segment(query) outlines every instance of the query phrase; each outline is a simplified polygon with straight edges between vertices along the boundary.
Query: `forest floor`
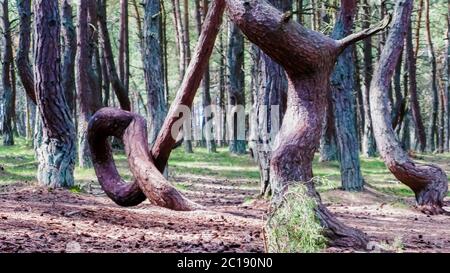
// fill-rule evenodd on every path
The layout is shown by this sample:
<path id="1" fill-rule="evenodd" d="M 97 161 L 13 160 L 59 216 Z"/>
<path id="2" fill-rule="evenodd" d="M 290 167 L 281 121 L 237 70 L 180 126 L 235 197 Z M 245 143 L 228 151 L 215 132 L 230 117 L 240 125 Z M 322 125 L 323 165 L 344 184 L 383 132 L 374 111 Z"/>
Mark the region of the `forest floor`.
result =
<path id="1" fill-rule="evenodd" d="M 35 175 L 37 166 L 32 149 L 24 140 L 18 140 L 18 146 L 0 148 L 0 252 L 264 252 L 264 243 L 262 231 L 268 206 L 266 201 L 257 199 L 259 174 L 256 165 L 246 156 L 231 156 L 224 148 L 215 154 L 209 154 L 203 149 L 196 149 L 194 154 L 186 154 L 181 150 L 174 150 L 170 162 L 170 181 L 190 198 L 205 206 L 208 210 L 191 212 L 176 212 L 153 206 L 146 202 L 134 208 L 120 208 L 103 194 L 96 180 L 93 170 L 75 170 L 77 186 L 69 190 L 50 190 L 36 186 Z M 406 187 L 396 181 L 379 159 L 366 159 L 362 158 L 362 170 L 368 186 L 363 193 L 350 193 L 339 190 L 339 167 L 337 162 L 323 163 L 314 162 L 315 175 L 323 178 L 319 189 L 326 204 L 344 223 L 361 229 L 369 235 L 375 248 L 395 252 L 450 252 L 450 216 L 427 216 L 412 209 L 413 195 Z M 450 154 L 437 155 L 420 155 L 419 160 L 430 161 L 438 164 L 450 174 Z M 115 159 L 121 172 L 127 180 L 130 176 L 124 155 L 118 154 Z M 348 252 L 354 250 L 329 248 L 325 252 Z M 450 203 L 447 199 L 446 207 L 449 211 Z"/>

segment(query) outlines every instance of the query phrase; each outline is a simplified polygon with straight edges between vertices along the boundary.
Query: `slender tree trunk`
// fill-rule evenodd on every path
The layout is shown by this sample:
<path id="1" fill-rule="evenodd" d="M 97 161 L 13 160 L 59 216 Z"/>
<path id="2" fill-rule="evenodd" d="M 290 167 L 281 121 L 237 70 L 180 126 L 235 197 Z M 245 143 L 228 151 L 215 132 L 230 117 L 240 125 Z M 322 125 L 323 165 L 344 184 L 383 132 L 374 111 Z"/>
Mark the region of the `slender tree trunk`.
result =
<path id="1" fill-rule="evenodd" d="M 160 19 L 161 13 L 160 4 L 160 0 L 146 0 L 144 3 L 144 27 L 143 36 L 144 42 L 143 59 L 147 96 L 148 119 L 149 137 L 149 142 L 152 146 L 160 130 L 167 114 L 165 95 L 162 60 L 162 47 L 160 43 L 161 30 L 160 25 L 161 20 Z"/>
<path id="2" fill-rule="evenodd" d="M 68 187 L 73 186 L 74 182 L 73 172 L 75 164 L 75 142 L 74 138 L 75 132 L 74 125 L 71 119 L 70 111 L 64 96 L 61 83 L 60 48 L 60 22 L 58 0 L 34 0 L 34 7 L 35 37 L 34 44 L 35 48 L 34 57 L 34 71 L 35 87 L 42 126 L 42 144 L 39 148 L 38 154 L 39 156 L 38 180 L 40 184 L 53 187 L 62 186 Z"/>
<path id="3" fill-rule="evenodd" d="M 354 65 L 353 52 L 353 46 L 350 46 L 339 56 L 335 70 L 332 76 L 331 85 L 331 89 L 335 119 L 336 136 L 340 166 L 342 189 L 349 191 L 359 191 L 363 190 L 364 183 L 360 167 L 358 140 L 356 122 L 356 100 L 354 95 L 355 91 Z M 341 39 L 351 34 L 354 24 L 354 18 L 357 12 L 357 0 L 341 0 L 341 9 L 332 36 L 335 39 Z"/>
<path id="4" fill-rule="evenodd" d="M 447 1 L 448 4 L 447 19 L 446 47 L 447 55 L 446 63 L 447 79 L 446 85 L 447 99 L 447 124 L 446 129 L 447 127 L 446 140 L 446 151 L 450 152 L 450 0 Z"/>
<path id="5" fill-rule="evenodd" d="M 437 127 L 438 116 L 439 104 L 438 92 L 437 81 L 437 67 L 434 46 L 431 35 L 430 22 L 430 0 L 425 0 L 426 10 L 426 16 L 425 20 L 426 30 L 426 37 L 428 48 L 429 58 L 431 65 L 431 84 L 432 98 L 431 119 L 429 131 L 429 139 L 428 137 L 429 148 L 433 153 L 436 148 L 438 128 Z"/>
<path id="6" fill-rule="evenodd" d="M 29 54 L 31 43 L 31 0 L 17 0 L 17 9 L 19 16 L 20 21 L 19 30 L 19 44 L 16 58 L 16 62 L 19 76 L 26 93 L 33 103 L 36 104 L 36 96 L 34 86 L 33 72 L 30 63 L 29 58 Z"/>
<path id="7" fill-rule="evenodd" d="M 131 109 L 131 102 L 126 88 L 123 83 L 118 76 L 114 60 L 114 58 L 110 40 L 108 28 L 107 27 L 106 0 L 102 0 L 101 4 L 98 7 L 98 24 L 99 28 L 100 40 L 106 64 L 108 74 L 108 78 L 110 79 L 112 87 L 114 90 L 120 105 L 123 110 L 130 111 Z"/>
<path id="8" fill-rule="evenodd" d="M 337 160 L 337 150 L 336 135 L 335 120 L 333 102 L 331 97 L 332 93 L 328 94 L 326 112 L 325 119 L 323 122 L 323 127 L 321 132 L 320 147 L 320 155 L 319 162 L 328 162 L 332 161 Z"/>
<path id="9" fill-rule="evenodd" d="M 71 2 L 73 2 L 69 0 L 64 0 L 62 4 L 62 27 L 61 32 L 64 46 L 63 49 L 62 79 L 62 83 L 65 96 L 70 110 L 73 116 L 77 115 L 74 110 L 75 110 L 76 98 L 75 94 L 76 90 L 75 77 L 75 61 L 77 46 L 76 34 L 76 30 L 73 21 L 73 14 Z"/>
<path id="10" fill-rule="evenodd" d="M 5 146 L 10 146 L 14 145 L 14 133 L 13 126 L 15 97 L 11 73 L 13 61 L 14 61 L 13 56 L 10 24 L 9 15 L 8 0 L 0 0 L 1 8 L 1 18 L 2 40 L 3 47 L 2 54 L 2 82 L 3 92 L 2 101 L 3 105 L 2 110 L 2 122 L 3 144 Z"/>
<path id="11" fill-rule="evenodd" d="M 370 85 L 372 77 L 373 71 L 372 37 L 369 37 L 363 41 L 364 53 L 363 60 L 364 58 L 364 90 L 362 95 L 363 101 L 365 122 L 364 125 L 364 131 L 362 145 L 362 154 L 367 157 L 371 157 L 375 156 L 376 152 L 376 145 L 373 133 L 372 120 L 370 108 Z M 364 0 L 364 7 L 363 28 L 367 28 L 370 24 L 371 14 L 371 8 L 369 4 L 368 0 Z"/>
<path id="12" fill-rule="evenodd" d="M 413 4 L 413 0 L 398 0 L 395 9 L 393 23 L 383 51 L 371 84 L 371 109 L 374 125 L 374 130 L 375 136 L 380 153 L 390 171 L 394 174 L 394 176 L 413 190 L 416 196 L 417 205 L 422 211 L 433 214 L 442 213 L 443 199 L 446 196 L 448 184 L 447 176 L 443 170 L 437 166 L 429 164 L 425 165 L 417 163 L 411 160 L 407 152 L 404 151 L 393 130 L 388 112 L 388 102 L 387 93 L 394 70 L 402 51 L 407 28 L 410 20 Z"/>
<path id="13" fill-rule="evenodd" d="M 123 84 L 125 89 L 129 92 L 129 64 L 130 66 L 129 59 L 129 35 L 128 12 L 128 0 L 120 0 L 120 26 L 119 49 L 119 61 L 118 59 L 119 67 L 119 78 Z"/>
<path id="14" fill-rule="evenodd" d="M 228 117 L 228 128 L 230 144 L 230 152 L 236 154 L 244 154 L 246 151 L 245 130 L 239 125 L 242 124 L 242 114 L 246 115 L 242 108 L 245 107 L 245 94 L 244 53 L 244 38 L 240 30 L 234 23 L 230 22 L 229 27 L 228 63 L 229 74 L 228 93 L 228 113 L 232 113 L 233 107 L 236 113 Z"/>
<path id="15" fill-rule="evenodd" d="M 414 124 L 416 134 L 416 138 L 419 143 L 419 151 L 424 152 L 426 148 L 426 134 L 424 124 L 422 118 L 420 106 L 418 99 L 417 89 L 416 62 L 417 61 L 413 46 L 412 28 L 411 21 L 407 27 L 406 47 L 406 51 L 408 63 L 409 84 L 410 102 L 412 120 Z"/>

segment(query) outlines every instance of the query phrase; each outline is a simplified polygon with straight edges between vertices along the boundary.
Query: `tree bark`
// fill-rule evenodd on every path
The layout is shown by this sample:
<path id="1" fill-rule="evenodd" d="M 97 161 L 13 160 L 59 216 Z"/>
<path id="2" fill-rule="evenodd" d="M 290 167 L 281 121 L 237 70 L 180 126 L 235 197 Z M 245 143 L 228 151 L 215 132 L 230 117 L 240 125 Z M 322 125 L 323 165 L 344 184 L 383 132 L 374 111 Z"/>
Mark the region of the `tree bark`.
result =
<path id="1" fill-rule="evenodd" d="M 373 71 L 372 37 L 369 37 L 363 41 L 364 53 L 363 60 L 364 58 L 364 90 L 362 96 L 363 100 L 364 114 L 365 119 L 364 126 L 364 131 L 362 145 L 362 154 L 367 157 L 372 157 L 376 155 L 376 145 L 373 133 L 372 120 L 370 108 L 370 85 L 372 77 Z M 371 14 L 371 8 L 368 0 L 364 0 L 364 7 L 363 28 L 367 28 L 370 24 Z"/>
<path id="2" fill-rule="evenodd" d="M 384 160 L 386 165 L 396 178 L 411 188 L 415 193 L 418 208 L 425 212 L 433 214 L 442 213 L 443 199 L 447 194 L 448 181 L 445 172 L 437 166 L 429 164 L 419 164 L 411 160 L 408 154 L 402 148 L 392 127 L 388 110 L 388 102 L 387 93 L 394 70 L 402 51 L 407 28 L 410 20 L 413 4 L 413 0 L 399 0 L 396 5 L 394 20 L 385 46 L 381 56 L 371 84 L 371 112 L 373 117 L 375 138 L 381 155 Z"/>
<path id="3" fill-rule="evenodd" d="M 34 71 L 35 87 L 42 126 L 42 145 L 40 145 L 38 153 L 39 157 L 38 180 L 42 185 L 54 187 L 61 186 L 69 187 L 73 186 L 74 182 L 73 172 L 75 164 L 75 142 L 74 138 L 75 132 L 74 125 L 63 92 L 61 83 L 60 48 L 60 22 L 58 0 L 34 0 L 34 7 L 35 37 L 34 43 L 35 49 L 34 56 Z"/>
<path id="4" fill-rule="evenodd" d="M 0 4 L 1 6 L 1 18 L 2 40 L 3 47 L 2 56 L 2 83 L 3 91 L 2 102 L 3 106 L 2 113 L 2 123 L 3 145 L 6 146 L 10 146 L 14 145 L 14 134 L 13 125 L 15 96 L 11 74 L 12 70 L 13 58 L 11 34 L 9 15 L 8 0 L 2 0 Z"/>
<path id="5" fill-rule="evenodd" d="M 75 91 L 76 93 L 75 72 L 75 61 L 77 48 L 76 29 L 73 22 L 73 14 L 71 2 L 73 2 L 69 0 L 64 0 L 62 4 L 62 35 L 64 47 L 63 48 L 62 80 L 62 84 L 67 103 L 70 110 L 73 116 L 76 116 L 75 110 L 76 98 Z"/>
<path id="6" fill-rule="evenodd" d="M 230 22 L 229 27 L 228 61 L 229 76 L 228 91 L 228 114 L 233 107 L 245 107 L 245 92 L 244 55 L 244 38 L 240 30 L 234 23 Z M 241 116 L 240 118 L 237 113 L 228 117 L 228 124 L 229 126 L 228 131 L 230 152 L 236 154 L 244 154 L 246 150 L 245 132 L 241 131 L 245 128 L 240 128 L 239 124 Z"/>
<path id="7" fill-rule="evenodd" d="M 335 119 L 336 136 L 340 166 L 342 189 L 349 191 L 359 191 L 363 190 L 364 183 L 360 167 L 358 140 L 356 124 L 356 109 L 354 67 L 353 52 L 353 46 L 350 46 L 339 56 L 334 73 L 332 74 L 331 87 L 331 92 L 333 100 L 333 107 Z M 357 12 L 357 0 L 341 0 L 341 9 L 332 36 L 335 39 L 340 39 L 351 34 L 354 24 L 354 18 Z"/>
<path id="8" fill-rule="evenodd" d="M 176 122 L 180 120 L 179 109 L 183 106 L 191 106 L 212 52 L 217 35 L 219 31 L 225 6 L 224 0 L 215 0 L 212 5 L 205 21 L 203 30 L 188 70 L 178 93 L 155 143 L 150 156 L 147 150 L 147 145 L 143 145 L 142 142 L 147 142 L 141 119 L 135 115 L 122 111 L 109 108 L 99 111 L 91 118 L 88 131 L 88 138 L 93 156 L 94 166 L 100 183 L 107 194 L 113 201 L 122 206 L 134 206 L 145 200 L 145 196 L 156 204 L 170 208 L 183 210 L 199 208 L 198 206 L 182 197 L 179 193 L 175 193 L 173 188 L 168 186 L 161 176 L 167 164 L 168 159 L 176 141 L 172 131 Z M 137 180 L 133 183 L 124 183 L 119 176 L 110 152 L 110 147 L 106 140 L 110 134 L 121 138 L 125 134 L 124 140 L 130 167 Z M 131 131 L 129 136 L 126 131 Z"/>
<path id="9" fill-rule="evenodd" d="M 326 106 L 326 95 L 329 90 L 329 79 L 333 70 L 336 60 L 346 47 L 384 28 L 384 25 L 352 35 L 338 41 L 329 38 L 320 33 L 309 30 L 297 23 L 292 21 L 289 14 L 283 14 L 264 1 L 257 1 L 227 0 L 229 14 L 232 20 L 243 32 L 247 37 L 287 71 L 288 83 L 287 109 L 281 129 L 276 139 L 271 162 L 272 189 L 276 201 L 292 182 L 303 183 L 308 189 L 308 194 L 318 202 L 315 211 L 317 216 L 325 231 L 331 245 L 366 247 L 367 239 L 363 233 L 340 223 L 325 207 L 321 202 L 313 182 L 312 164 L 315 152 L 318 147 L 321 128 Z"/>
<path id="10" fill-rule="evenodd" d="M 417 61 L 415 52 L 414 51 L 412 32 L 412 22 L 410 22 L 407 27 L 406 47 L 406 51 L 408 63 L 409 84 L 410 102 L 411 112 L 412 118 L 414 125 L 416 134 L 416 138 L 419 143 L 419 151 L 424 152 L 426 148 L 426 135 L 425 128 L 423 123 L 417 91 L 417 79 L 416 72 L 417 70 L 416 65 Z"/>
<path id="11" fill-rule="evenodd" d="M 432 100 L 431 119 L 429 131 L 429 136 L 428 140 L 429 146 L 430 151 L 434 152 L 436 148 L 438 128 L 437 127 L 438 116 L 439 104 L 438 92 L 437 81 L 437 67 L 434 46 L 431 35 L 430 22 L 430 0 L 425 0 L 426 12 L 425 24 L 426 28 L 426 38 L 428 47 L 429 55 L 429 60 L 431 64 L 431 82 Z"/>
<path id="12" fill-rule="evenodd" d="M 160 130 L 167 114 L 167 103 L 165 99 L 165 95 L 162 60 L 162 48 L 160 42 L 161 31 L 160 24 L 161 9 L 160 8 L 160 0 L 146 0 L 144 3 L 144 28 L 143 35 L 144 43 L 143 58 L 144 70 L 147 94 L 148 119 L 149 137 L 149 142 L 152 146 Z"/>
<path id="13" fill-rule="evenodd" d="M 32 70 L 29 59 L 29 54 L 31 43 L 31 0 L 17 0 L 17 9 L 19 16 L 20 23 L 19 26 L 19 42 L 16 60 L 17 67 L 18 73 L 25 91 L 27 95 L 34 104 L 36 104 L 36 95 L 34 87 L 33 71 Z"/>
<path id="14" fill-rule="evenodd" d="M 252 151 L 254 153 L 260 172 L 260 196 L 270 193 L 270 163 L 272 144 L 281 123 L 286 110 L 287 80 L 284 69 L 258 48 L 255 45 L 253 51 L 256 73 L 253 80 L 255 81 L 254 103 L 252 108 L 254 117 L 252 122 L 255 129 L 253 139 L 254 143 Z M 285 12 L 291 11 L 292 7 L 292 0 L 270 0 L 269 2 L 280 11 Z"/>
<path id="15" fill-rule="evenodd" d="M 119 67 L 119 78 L 123 84 L 125 89 L 129 92 L 129 68 L 130 64 L 129 59 L 129 40 L 128 7 L 128 0 L 120 0 L 120 26 L 119 49 L 119 61 L 118 59 Z"/>
<path id="16" fill-rule="evenodd" d="M 107 26 L 106 13 L 106 0 L 102 0 L 102 2 L 98 8 L 98 24 L 101 44 L 104 55 L 105 60 L 109 79 L 119 102 L 120 106 L 123 110 L 130 111 L 131 109 L 131 102 L 127 90 L 124 85 L 121 81 L 117 73 L 112 50 L 109 33 Z"/>

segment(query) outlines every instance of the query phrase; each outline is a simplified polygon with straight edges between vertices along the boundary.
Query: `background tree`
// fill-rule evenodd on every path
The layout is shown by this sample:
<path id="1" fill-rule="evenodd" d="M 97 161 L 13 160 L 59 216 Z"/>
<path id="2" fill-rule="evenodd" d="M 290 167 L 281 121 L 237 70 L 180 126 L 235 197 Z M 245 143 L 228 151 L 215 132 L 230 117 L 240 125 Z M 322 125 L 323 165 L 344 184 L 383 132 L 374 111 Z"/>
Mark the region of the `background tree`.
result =
<path id="1" fill-rule="evenodd" d="M 75 164 L 75 130 L 63 91 L 61 82 L 60 29 L 60 22 L 58 0 L 34 0 L 33 10 L 35 26 L 34 53 L 34 71 L 35 87 L 40 117 L 42 121 L 43 139 L 42 144 L 38 149 L 39 164 L 38 171 L 38 180 L 40 184 L 53 187 L 60 186 L 71 187 L 74 183 L 73 172 Z"/>

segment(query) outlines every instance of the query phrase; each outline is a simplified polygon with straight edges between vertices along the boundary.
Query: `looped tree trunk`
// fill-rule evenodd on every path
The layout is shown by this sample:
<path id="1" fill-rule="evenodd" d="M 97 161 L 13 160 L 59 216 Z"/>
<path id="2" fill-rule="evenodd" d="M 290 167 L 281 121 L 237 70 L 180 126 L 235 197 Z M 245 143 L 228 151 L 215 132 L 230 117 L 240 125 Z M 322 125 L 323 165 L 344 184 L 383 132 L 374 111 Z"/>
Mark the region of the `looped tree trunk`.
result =
<path id="1" fill-rule="evenodd" d="M 103 108 L 94 115 L 90 121 L 89 126 L 88 138 L 95 170 L 100 183 L 103 189 L 110 198 L 119 205 L 124 206 L 133 206 L 139 204 L 147 197 L 153 204 L 175 210 L 185 211 L 197 209 L 202 207 L 187 199 L 170 184 L 158 170 L 154 164 L 148 148 L 146 123 L 145 119 L 136 114 L 113 108 Z M 135 182 L 131 183 L 127 183 L 122 180 L 118 172 L 113 158 L 111 146 L 108 139 L 111 135 L 123 141 L 130 168 L 135 178 Z"/>

